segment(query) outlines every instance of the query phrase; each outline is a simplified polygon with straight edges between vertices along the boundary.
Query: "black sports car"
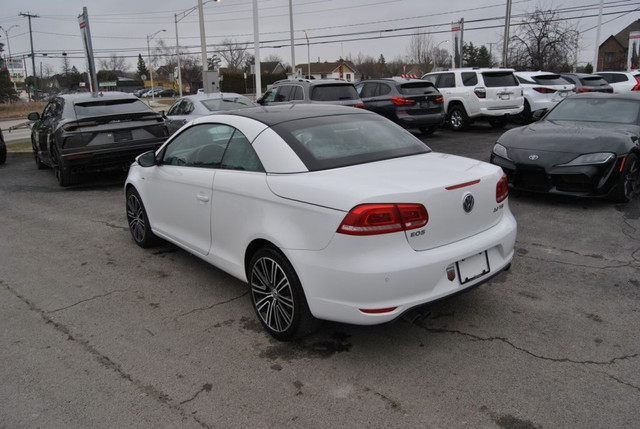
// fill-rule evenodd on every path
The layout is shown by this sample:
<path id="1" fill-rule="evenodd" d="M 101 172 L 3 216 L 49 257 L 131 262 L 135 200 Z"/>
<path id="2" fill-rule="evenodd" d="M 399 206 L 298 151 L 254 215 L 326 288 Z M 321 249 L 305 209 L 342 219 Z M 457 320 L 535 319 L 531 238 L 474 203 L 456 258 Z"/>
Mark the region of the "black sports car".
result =
<path id="1" fill-rule="evenodd" d="M 61 186 L 67 186 L 75 182 L 79 173 L 90 171 L 100 171 L 114 169 L 127 169 L 137 155 L 147 151 L 156 149 L 169 137 L 163 116 L 155 112 L 143 102 L 133 95 L 119 92 L 111 92 L 93 96 L 89 93 L 60 95 L 53 98 L 46 106 L 42 114 L 35 112 L 29 114 L 28 119 L 34 121 L 31 138 L 35 161 L 38 168 L 52 167 Z"/>
<path id="2" fill-rule="evenodd" d="M 507 131 L 496 141 L 490 159 L 491 163 L 501 166 L 507 175 L 509 185 L 514 189 L 529 191 L 589 197 L 606 197 L 618 202 L 628 202 L 640 189 L 640 94 L 613 94 L 589 93 L 572 96 L 562 101 L 539 121 L 532 124 Z"/>

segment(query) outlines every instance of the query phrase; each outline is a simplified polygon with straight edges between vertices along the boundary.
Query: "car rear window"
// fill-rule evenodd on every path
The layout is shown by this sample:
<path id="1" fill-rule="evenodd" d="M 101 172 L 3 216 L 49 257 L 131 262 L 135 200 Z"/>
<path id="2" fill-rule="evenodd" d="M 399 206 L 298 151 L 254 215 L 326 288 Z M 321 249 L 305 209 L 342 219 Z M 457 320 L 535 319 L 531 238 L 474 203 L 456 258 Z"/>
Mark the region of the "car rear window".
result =
<path id="1" fill-rule="evenodd" d="M 555 74 L 550 74 L 546 75 L 542 75 L 534 76 L 531 78 L 537 83 L 543 85 L 566 85 L 568 82 L 559 75 Z"/>
<path id="2" fill-rule="evenodd" d="M 518 86 L 519 84 L 512 72 L 484 72 L 482 73 L 484 81 L 486 87 L 491 87 L 514 86 Z"/>
<path id="3" fill-rule="evenodd" d="M 327 101 L 350 100 L 358 99 L 359 97 L 358 93 L 353 85 L 333 84 L 329 84 L 327 85 L 318 85 L 313 87 L 310 96 L 311 100 L 318 101 Z"/>
<path id="4" fill-rule="evenodd" d="M 428 147 L 408 131 L 377 115 L 345 114 L 341 115 L 324 116 L 288 121 L 276 125 L 272 128 L 286 141 L 310 171 L 315 171 L 329 169 L 430 152 Z"/>
<path id="5" fill-rule="evenodd" d="M 144 102 L 138 99 L 133 99 L 99 100 L 76 103 L 74 107 L 77 118 L 86 117 L 101 116 L 116 115 L 136 113 L 146 113 L 153 112 L 151 108 L 147 106 Z"/>
<path id="6" fill-rule="evenodd" d="M 399 91 L 404 95 L 420 95 L 433 93 L 437 92 L 437 91 L 432 83 L 427 81 L 417 82 L 404 83 L 399 86 Z"/>
<path id="7" fill-rule="evenodd" d="M 584 86 L 597 87 L 605 85 L 608 85 L 608 82 L 599 76 L 590 76 L 581 78 L 580 79 L 581 82 Z"/>
<path id="8" fill-rule="evenodd" d="M 572 97 L 561 101 L 545 118 L 545 120 L 558 121 L 572 121 L 603 122 L 625 124 L 634 124 L 638 123 L 640 111 L 640 103 L 636 101 L 611 98 L 584 98 Z"/>
<path id="9" fill-rule="evenodd" d="M 236 98 L 222 98 L 218 99 L 212 99 L 202 100 L 201 103 L 210 111 L 214 111 L 235 110 L 235 109 L 253 106 L 250 100 L 246 99 Z"/>

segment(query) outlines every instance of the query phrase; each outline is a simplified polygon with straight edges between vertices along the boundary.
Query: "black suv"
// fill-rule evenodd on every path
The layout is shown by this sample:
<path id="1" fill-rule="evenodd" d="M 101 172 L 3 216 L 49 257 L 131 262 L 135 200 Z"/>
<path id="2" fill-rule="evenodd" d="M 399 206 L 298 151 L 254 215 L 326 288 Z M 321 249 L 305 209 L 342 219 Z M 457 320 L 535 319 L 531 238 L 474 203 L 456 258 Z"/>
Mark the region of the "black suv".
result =
<path id="1" fill-rule="evenodd" d="M 417 79 L 395 77 L 363 81 L 355 86 L 366 108 L 386 117 L 405 128 L 417 128 L 424 134 L 430 134 L 442 126 L 445 120 L 443 97 L 436 87 L 429 81 Z"/>
<path id="2" fill-rule="evenodd" d="M 273 105 L 289 103 L 308 103 L 335 104 L 356 107 L 364 107 L 360 98 L 353 84 L 343 80 L 333 79 L 288 79 L 275 82 L 263 95 L 256 103 L 263 105 Z"/>

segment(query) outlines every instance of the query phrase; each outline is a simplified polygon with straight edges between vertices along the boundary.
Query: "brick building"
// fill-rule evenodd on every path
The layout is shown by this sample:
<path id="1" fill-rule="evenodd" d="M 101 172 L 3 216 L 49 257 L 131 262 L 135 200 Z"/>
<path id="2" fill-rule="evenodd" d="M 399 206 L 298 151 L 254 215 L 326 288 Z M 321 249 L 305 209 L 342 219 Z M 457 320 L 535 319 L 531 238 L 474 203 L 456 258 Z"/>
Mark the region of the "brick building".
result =
<path id="1" fill-rule="evenodd" d="M 598 55 L 598 62 L 596 70 L 599 71 L 617 70 L 619 71 L 626 70 L 627 66 L 627 59 L 629 44 L 629 33 L 636 31 L 640 31 L 640 20 L 637 20 L 615 35 L 611 35 L 599 46 Z"/>

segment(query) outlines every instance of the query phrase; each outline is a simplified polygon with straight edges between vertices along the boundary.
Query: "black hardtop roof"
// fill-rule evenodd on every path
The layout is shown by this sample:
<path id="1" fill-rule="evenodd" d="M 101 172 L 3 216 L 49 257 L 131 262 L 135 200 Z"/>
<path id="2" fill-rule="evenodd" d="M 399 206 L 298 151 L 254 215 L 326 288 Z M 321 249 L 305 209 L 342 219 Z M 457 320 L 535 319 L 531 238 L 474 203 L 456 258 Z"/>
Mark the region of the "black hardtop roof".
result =
<path id="1" fill-rule="evenodd" d="M 269 126 L 288 121 L 324 116 L 364 115 L 378 116 L 376 114 L 359 108 L 335 105 L 322 105 L 295 103 L 288 105 L 267 106 L 259 107 L 252 107 L 223 113 L 226 114 L 247 117 L 263 123 Z"/>

